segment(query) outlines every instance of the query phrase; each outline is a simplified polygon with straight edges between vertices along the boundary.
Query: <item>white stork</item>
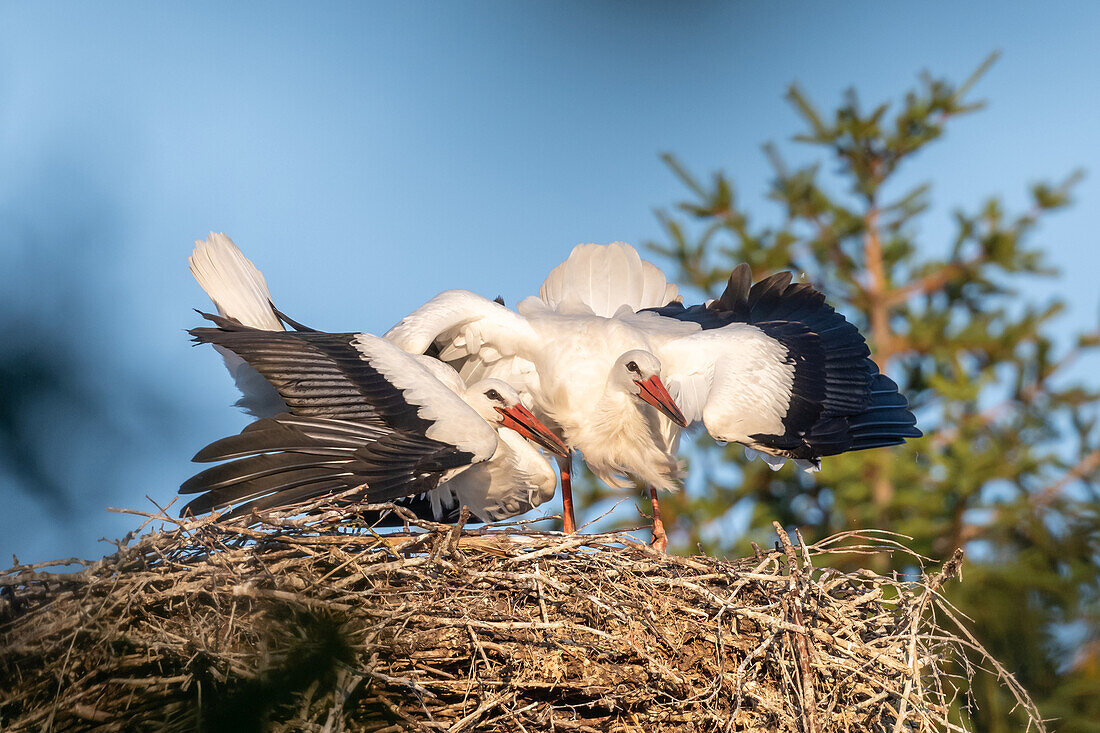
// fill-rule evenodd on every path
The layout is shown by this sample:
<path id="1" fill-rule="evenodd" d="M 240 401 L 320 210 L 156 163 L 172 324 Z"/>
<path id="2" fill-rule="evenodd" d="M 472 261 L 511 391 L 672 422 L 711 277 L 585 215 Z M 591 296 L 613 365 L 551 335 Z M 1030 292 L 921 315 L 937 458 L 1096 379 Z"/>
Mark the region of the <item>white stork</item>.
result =
<path id="1" fill-rule="evenodd" d="M 715 439 L 741 443 L 758 452 L 777 470 L 788 457 L 813 470 L 822 456 L 898 443 L 921 434 L 896 384 L 879 372 L 859 331 L 824 302 L 824 296 L 806 284 L 791 284 L 790 273 L 780 273 L 752 286 L 748 266 L 738 266 L 719 300 L 686 309 L 658 268 L 640 258 L 631 246 L 619 243 L 606 246 L 580 245 L 546 279 L 537 298 L 527 298 L 513 312 L 464 290 L 443 292 L 395 326 L 385 337 L 411 351 L 419 353 L 433 347 L 465 376 L 495 376 L 531 393 L 542 419 L 561 430 L 567 444 L 580 450 L 595 474 L 612 485 L 621 485 L 620 474 L 634 475 L 648 483 L 654 510 L 654 545 L 666 544 L 659 518 L 656 488 L 676 490 L 675 469 L 680 426 L 700 420 Z M 644 363 L 658 384 L 663 378 L 680 410 L 670 414 L 675 424 L 657 420 L 619 395 L 632 380 L 621 371 Z"/>
<path id="2" fill-rule="evenodd" d="M 849 451 L 897 444 L 921 434 L 896 384 L 880 372 L 857 328 L 825 302 L 825 296 L 808 284 L 793 283 L 791 274 L 783 271 L 753 285 L 748 264 L 735 268 L 720 298 L 687 308 L 678 299 L 658 307 L 606 302 L 601 291 L 621 286 L 622 269 L 618 265 L 624 247 L 640 261 L 634 249 L 621 243 L 607 246 L 581 245 L 557 271 L 559 287 L 581 306 L 602 313 L 616 307 L 614 318 L 646 332 L 671 393 L 690 422 L 700 421 L 718 442 L 740 442 L 778 471 L 788 457 L 807 470 L 816 470 L 821 457 Z M 668 444 L 674 447 L 676 428 L 670 429 Z M 603 286 L 593 274 L 602 272 Z"/>
<path id="3" fill-rule="evenodd" d="M 211 315 L 219 327 L 192 329 L 196 341 L 218 345 L 251 363 L 278 391 L 291 412 L 254 422 L 240 434 L 209 445 L 196 456 L 197 461 L 233 460 L 198 474 L 181 487 L 181 493 L 205 492 L 182 510 L 197 513 L 244 502 L 230 516 L 258 510 L 289 507 L 346 489 L 362 490 L 344 501 L 377 503 L 408 497 L 430 505 L 437 520 L 463 503 L 483 522 L 518 514 L 552 496 L 556 478 L 550 464 L 523 437 L 563 456 L 568 449 L 522 405 L 516 391 L 500 380 L 481 380 L 458 394 L 415 357 L 371 334 L 335 334 L 260 331 Z"/>
<path id="4" fill-rule="evenodd" d="M 202 472 L 184 484 L 181 493 L 208 492 L 183 508 L 197 513 L 250 499 L 234 513 L 260 508 L 281 507 L 338 490 L 370 483 L 354 500 L 381 501 L 414 494 L 401 501 L 440 520 L 457 513 L 457 504 L 467 505 L 481 521 L 494 521 L 522 513 L 552 497 L 557 479 L 547 461 L 524 437 L 564 456 L 567 448 L 528 411 L 511 385 L 489 378 L 467 386 L 454 370 L 433 358 L 410 355 L 369 334 L 286 333 L 261 274 L 225 235 L 213 234 L 204 242 L 198 242 L 190 261 L 195 277 L 224 316 L 246 324 L 211 317 L 222 328 L 193 330 L 197 339 L 215 344 L 245 396 L 239 404 L 262 419 L 238 435 L 212 444 L 195 456 L 198 461 L 238 460 Z M 430 446 L 435 452 L 427 463 L 424 452 Z"/>

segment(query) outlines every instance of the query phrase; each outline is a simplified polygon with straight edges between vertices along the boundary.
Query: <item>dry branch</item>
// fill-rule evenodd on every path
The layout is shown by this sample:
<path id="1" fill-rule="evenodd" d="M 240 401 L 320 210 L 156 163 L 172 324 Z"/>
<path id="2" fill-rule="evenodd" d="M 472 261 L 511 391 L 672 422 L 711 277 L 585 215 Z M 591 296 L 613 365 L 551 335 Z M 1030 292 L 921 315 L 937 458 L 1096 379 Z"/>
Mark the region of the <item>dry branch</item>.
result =
<path id="1" fill-rule="evenodd" d="M 304 519 L 286 516 L 252 517 L 252 526 L 210 519 L 179 521 L 162 514 L 142 515 L 162 526 L 120 546 L 117 553 L 70 573 L 49 572 L 43 565 L 12 567 L 0 580 L 0 729 L 13 730 L 529 731 L 958 731 L 967 729 L 958 711 L 969 681 L 946 673 L 969 655 L 976 665 L 1000 666 L 982 655 L 965 629 L 944 629 L 938 620 L 957 618 L 937 592 L 958 571 L 959 555 L 938 572 L 907 583 L 864 571 L 849 574 L 811 565 L 829 553 L 905 550 L 887 533 L 850 533 L 810 546 L 795 546 L 780 529 L 782 548 L 737 561 L 661 555 L 621 534 L 569 536 L 513 525 L 466 529 L 416 523 L 399 534 L 382 535 L 324 510 Z M 1041 730 L 1034 708 L 1016 682 L 1002 672 L 1003 681 Z"/>

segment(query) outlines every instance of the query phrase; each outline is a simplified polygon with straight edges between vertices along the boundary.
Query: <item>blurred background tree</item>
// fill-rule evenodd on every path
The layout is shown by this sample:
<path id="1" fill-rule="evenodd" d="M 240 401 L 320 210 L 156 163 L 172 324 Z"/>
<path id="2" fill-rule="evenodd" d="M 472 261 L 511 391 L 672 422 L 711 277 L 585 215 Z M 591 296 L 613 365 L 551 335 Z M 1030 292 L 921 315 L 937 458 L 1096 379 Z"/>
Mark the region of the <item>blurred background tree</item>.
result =
<path id="1" fill-rule="evenodd" d="M 1031 240 L 1042 218 L 1068 205 L 1079 171 L 1054 184 L 1031 185 L 1031 208 L 1013 213 L 995 196 L 975 211 L 956 210 L 950 246 L 922 240 L 918 223 L 929 208 L 930 183 L 899 191 L 897 172 L 911 157 L 942 137 L 949 122 L 983 107 L 967 98 L 972 86 L 994 60 L 992 56 L 960 86 L 925 74 L 900 103 L 864 107 L 851 90 L 832 114 L 824 114 L 797 85 L 786 96 L 807 126 L 793 141 L 818 152 L 820 161 L 791 167 L 774 144 L 763 146 L 775 174 L 768 197 L 778 205 L 782 219 L 770 226 L 756 226 L 738 203 L 733 182 L 720 171 L 704 182 L 668 154 L 664 161 L 687 189 L 687 200 L 658 215 L 665 235 L 649 248 L 676 263 L 679 281 L 690 293 L 716 297 L 736 263 L 749 262 L 757 281 L 778 270 L 791 270 L 826 293 L 829 301 L 866 333 L 875 360 L 906 394 L 926 436 L 901 446 L 827 458 L 819 474 L 808 476 L 788 466 L 773 474 L 761 461 L 746 461 L 740 446 L 717 447 L 706 435 L 689 451 L 693 476 L 705 475 L 705 489 L 684 492 L 661 503 L 679 551 L 699 546 L 711 553 L 746 554 L 750 542 L 771 543 L 773 519 L 800 529 L 808 542 L 856 527 L 889 529 L 913 538 L 905 542 L 926 557 L 945 558 L 960 545 L 968 552 L 965 582 L 950 587 L 949 598 L 973 620 L 978 638 L 1021 679 L 1058 731 L 1100 731 L 1100 530 L 1096 486 L 1100 473 L 1100 436 L 1094 429 L 1100 392 L 1067 378 L 1067 369 L 1083 351 L 1097 348 L 1098 332 L 1071 334 L 1055 321 L 1064 302 L 1030 303 L 1020 292 L 1036 279 L 1057 275 Z M 991 677 L 976 682 L 976 708 L 969 712 L 978 731 L 1019 730 L 1008 700 Z M 751 510 L 749 531 L 727 533 L 729 512 Z M 911 559 L 881 555 L 877 569 L 914 572 Z M 593 488 L 591 503 L 608 496 Z M 730 480 L 732 462 L 742 469 Z"/>
<path id="2" fill-rule="evenodd" d="M 0 270 L 9 277 L 0 291 L 0 487 L 5 511 L 34 527 L 44 546 L 54 542 L 59 534 L 75 532 L 88 518 L 105 515 L 104 506 L 125 502 L 125 487 L 145 466 L 138 462 L 177 448 L 174 424 L 182 412 L 161 385 L 152 360 L 144 362 L 126 351 L 127 341 L 141 341 L 131 333 L 123 334 L 129 316 L 140 309 L 121 298 L 118 272 L 128 264 L 128 254 L 119 245 L 120 215 L 108 192 L 70 166 L 61 152 L 56 159 L 33 159 L 26 167 L 5 171 L 0 190 Z M 127 517 L 108 529 L 129 528 L 133 522 Z M 38 549 L 31 546 L 18 549 L 21 557 Z M 58 141 L 54 149 L 66 152 L 66 143 Z M 47 208 L 51 216 L 36 215 Z"/>

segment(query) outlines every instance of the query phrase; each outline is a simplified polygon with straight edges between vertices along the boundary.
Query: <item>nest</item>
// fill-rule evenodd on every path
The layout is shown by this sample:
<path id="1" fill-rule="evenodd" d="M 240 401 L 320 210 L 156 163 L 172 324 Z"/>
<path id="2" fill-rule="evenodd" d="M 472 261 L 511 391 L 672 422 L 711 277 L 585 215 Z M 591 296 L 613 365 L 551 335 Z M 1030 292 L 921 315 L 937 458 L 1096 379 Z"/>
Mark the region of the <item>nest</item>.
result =
<path id="1" fill-rule="evenodd" d="M 3 730 L 538 731 L 965 731 L 969 658 L 996 671 L 1038 731 L 1044 729 L 1027 695 L 978 645 L 937 590 L 958 571 L 961 555 L 911 580 L 813 566 L 830 554 L 903 550 L 894 537 L 883 533 L 850 533 L 807 547 L 781 531 L 777 548 L 737 561 L 659 554 L 624 534 L 563 535 L 514 524 L 470 529 L 411 521 L 404 532 L 382 535 L 332 510 L 303 517 L 272 515 L 243 521 L 175 520 L 162 512 L 143 515 L 161 529 L 119 541 L 117 553 L 68 573 L 46 572 L 47 564 L 16 566 L 0 577 L 0 726 Z"/>

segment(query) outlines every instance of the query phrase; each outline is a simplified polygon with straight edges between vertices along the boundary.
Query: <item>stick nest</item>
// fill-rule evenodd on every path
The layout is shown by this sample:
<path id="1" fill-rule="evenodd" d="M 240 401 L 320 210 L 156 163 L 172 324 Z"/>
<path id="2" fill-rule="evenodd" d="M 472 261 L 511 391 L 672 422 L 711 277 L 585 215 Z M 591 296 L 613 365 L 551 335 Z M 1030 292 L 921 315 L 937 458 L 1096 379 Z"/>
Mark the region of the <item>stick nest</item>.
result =
<path id="1" fill-rule="evenodd" d="M 118 552 L 100 560 L 15 566 L 0 577 L 0 726 L 3 730 L 538 731 L 965 731 L 969 660 L 992 669 L 1016 697 L 1037 730 L 1044 729 L 1024 690 L 978 646 L 937 590 L 959 570 L 960 553 L 932 574 L 921 572 L 909 580 L 813 566 L 833 554 L 903 550 L 890 534 L 846 533 L 811 546 L 796 545 L 779 529 L 781 545 L 742 560 L 663 555 L 622 534 L 564 535 L 512 524 L 472 530 L 412 521 L 403 533 L 383 535 L 350 522 L 346 512 L 320 511 L 303 518 L 273 515 L 248 521 L 176 520 L 162 513 L 143 515 L 161 528 L 118 542 Z M 49 565 L 82 564 L 77 572 L 47 572 Z"/>

